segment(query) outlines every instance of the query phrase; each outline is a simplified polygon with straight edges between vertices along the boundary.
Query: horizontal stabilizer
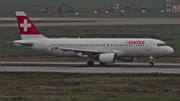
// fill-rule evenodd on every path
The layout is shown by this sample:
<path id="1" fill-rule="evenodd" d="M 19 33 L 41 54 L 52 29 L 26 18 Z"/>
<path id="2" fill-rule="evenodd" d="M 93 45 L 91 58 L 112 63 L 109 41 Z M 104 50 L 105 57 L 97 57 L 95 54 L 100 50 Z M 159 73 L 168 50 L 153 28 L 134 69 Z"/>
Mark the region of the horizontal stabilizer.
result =
<path id="1" fill-rule="evenodd" d="M 30 47 L 34 45 L 33 44 L 32 42 L 28 42 L 23 40 L 16 40 L 18 41 L 13 41 L 14 46 L 15 45 L 24 46 Z"/>

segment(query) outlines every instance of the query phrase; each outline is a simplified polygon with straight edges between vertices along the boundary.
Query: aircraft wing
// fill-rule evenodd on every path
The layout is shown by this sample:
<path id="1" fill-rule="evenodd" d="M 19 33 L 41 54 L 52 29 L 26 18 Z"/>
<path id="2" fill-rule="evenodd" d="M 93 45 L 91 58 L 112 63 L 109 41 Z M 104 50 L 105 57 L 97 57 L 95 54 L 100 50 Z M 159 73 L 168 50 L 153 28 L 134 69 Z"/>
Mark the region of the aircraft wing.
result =
<path id="1" fill-rule="evenodd" d="M 82 49 L 71 48 L 57 47 L 52 47 L 51 50 L 56 50 L 69 51 L 79 52 L 83 53 L 87 53 L 96 54 L 100 53 L 100 51 L 96 50 Z"/>
<path id="2" fill-rule="evenodd" d="M 88 54 L 95 55 L 105 53 L 113 53 L 117 54 L 118 57 L 124 56 L 124 52 L 120 50 L 106 50 L 102 51 L 96 50 L 82 49 L 71 48 L 57 47 L 52 47 L 51 50 L 56 50 L 69 51 L 78 52 L 83 54 L 84 55 L 90 55 Z"/>

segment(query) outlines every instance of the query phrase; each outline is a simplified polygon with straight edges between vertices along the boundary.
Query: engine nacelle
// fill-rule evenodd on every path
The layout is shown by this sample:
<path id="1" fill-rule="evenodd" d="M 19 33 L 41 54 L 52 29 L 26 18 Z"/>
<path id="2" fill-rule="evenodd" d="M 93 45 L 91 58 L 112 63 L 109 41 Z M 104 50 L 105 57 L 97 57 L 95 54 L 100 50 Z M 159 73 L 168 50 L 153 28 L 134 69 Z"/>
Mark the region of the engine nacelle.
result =
<path id="1" fill-rule="evenodd" d="M 117 58 L 116 54 L 114 53 L 106 53 L 104 54 L 100 54 L 99 57 L 99 61 L 103 63 L 115 63 Z"/>
<path id="2" fill-rule="evenodd" d="M 132 62 L 136 59 L 133 57 L 118 57 L 118 60 L 125 62 Z"/>

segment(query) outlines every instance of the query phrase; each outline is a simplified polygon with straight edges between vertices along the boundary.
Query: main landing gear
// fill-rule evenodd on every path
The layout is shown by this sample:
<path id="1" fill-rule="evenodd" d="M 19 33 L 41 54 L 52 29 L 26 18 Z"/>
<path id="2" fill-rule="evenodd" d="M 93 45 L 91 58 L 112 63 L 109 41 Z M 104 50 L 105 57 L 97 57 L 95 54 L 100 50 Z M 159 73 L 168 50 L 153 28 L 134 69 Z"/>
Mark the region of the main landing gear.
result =
<path id="1" fill-rule="evenodd" d="M 153 57 L 150 57 L 149 67 L 150 66 L 154 66 L 154 64 L 152 60 L 153 60 Z"/>
<path id="2" fill-rule="evenodd" d="M 92 60 L 87 62 L 87 66 L 94 66 L 94 62 Z"/>

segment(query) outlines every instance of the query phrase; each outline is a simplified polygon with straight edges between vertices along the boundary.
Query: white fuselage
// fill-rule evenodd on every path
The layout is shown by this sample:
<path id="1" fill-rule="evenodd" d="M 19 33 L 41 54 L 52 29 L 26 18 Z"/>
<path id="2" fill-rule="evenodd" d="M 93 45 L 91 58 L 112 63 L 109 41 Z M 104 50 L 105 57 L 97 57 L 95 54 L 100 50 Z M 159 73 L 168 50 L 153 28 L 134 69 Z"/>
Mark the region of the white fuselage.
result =
<path id="1" fill-rule="evenodd" d="M 147 39 L 141 38 L 97 38 L 44 38 L 46 39 L 41 39 L 25 40 L 34 44 L 33 45 L 32 47 L 28 47 L 24 46 L 27 48 L 39 51 L 44 53 L 51 54 L 58 56 L 73 57 L 79 56 L 80 52 L 67 51 L 59 50 L 61 48 L 81 49 L 92 50 L 97 50 L 101 52 L 112 52 L 113 50 L 117 51 L 119 50 L 124 52 L 123 58 L 124 57 L 148 57 L 152 56 L 155 57 L 159 57 L 163 56 L 168 55 L 174 52 L 174 50 L 170 47 L 166 45 L 165 44 L 163 41 L 155 39 L 145 38 Z M 59 49 L 54 49 L 52 48 L 57 48 L 55 47 L 59 47 Z M 162 44 L 163 45 L 158 45 L 158 44 Z"/>

